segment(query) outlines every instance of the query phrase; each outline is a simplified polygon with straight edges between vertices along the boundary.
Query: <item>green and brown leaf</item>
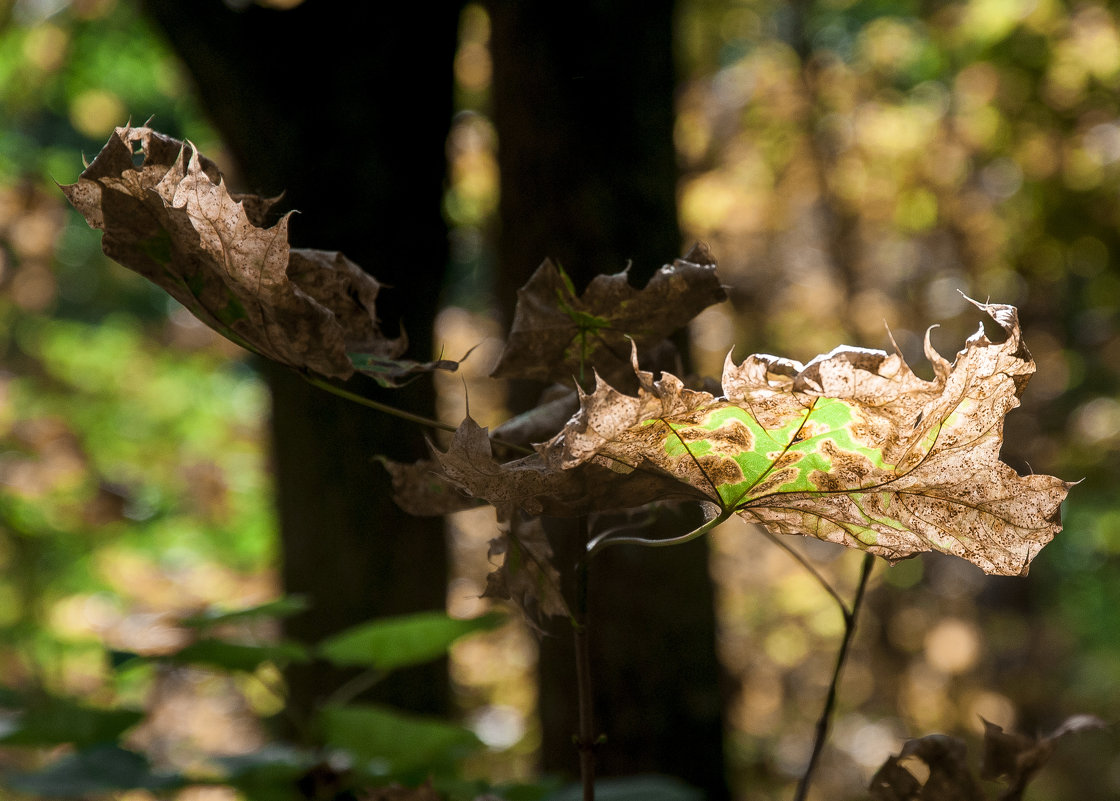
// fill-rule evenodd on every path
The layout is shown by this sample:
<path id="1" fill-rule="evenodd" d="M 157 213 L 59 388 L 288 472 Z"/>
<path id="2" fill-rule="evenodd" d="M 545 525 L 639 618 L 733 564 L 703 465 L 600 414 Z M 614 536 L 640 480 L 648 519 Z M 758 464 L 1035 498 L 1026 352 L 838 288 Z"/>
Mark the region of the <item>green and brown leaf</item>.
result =
<path id="1" fill-rule="evenodd" d="M 723 397 L 688 389 L 674 376 L 663 373 L 659 381 L 633 364 L 641 387 L 637 398 L 619 392 L 600 380 L 562 431 L 526 459 L 501 466 L 492 458 L 482 429 L 460 430 L 448 453 L 436 455 L 444 475 L 471 494 L 494 503 L 518 502 L 530 512 L 584 512 L 571 502 L 577 488 L 564 478 L 580 476 L 579 487 L 609 487 L 611 509 L 640 505 L 653 497 L 701 498 L 780 534 L 802 534 L 874 553 L 893 562 L 932 549 L 966 558 L 990 574 L 1025 575 L 1032 559 L 1060 528 L 1059 508 L 1071 485 L 1049 475 L 1021 475 L 999 459 L 1004 417 L 1015 406 L 1035 365 L 1021 339 L 1016 309 L 1006 305 L 976 304 L 1004 330 L 1006 339 L 990 341 L 981 327 L 950 364 L 933 349 L 927 332 L 925 351 L 936 373 L 932 381 L 919 379 L 898 354 L 843 346 L 806 364 L 771 356 L 753 355 L 737 366 L 728 358 L 723 377 Z M 610 475 L 627 478 L 613 484 Z"/>
<path id="2" fill-rule="evenodd" d="M 207 325 L 243 347 L 280 363 L 335 378 L 349 378 L 357 369 L 386 386 L 397 386 L 416 373 L 438 369 L 456 369 L 456 361 L 420 363 L 400 359 L 408 344 L 403 336 L 391 340 L 381 333 L 374 308 L 380 284 L 339 252 L 289 248 L 287 214 L 271 227 L 264 224 L 273 201 L 250 195 L 230 194 L 216 165 L 191 146 L 146 127 L 117 127 L 105 146 L 75 183 L 61 188 L 91 226 L 104 231 L 102 247 L 109 257 L 156 283 Z"/>

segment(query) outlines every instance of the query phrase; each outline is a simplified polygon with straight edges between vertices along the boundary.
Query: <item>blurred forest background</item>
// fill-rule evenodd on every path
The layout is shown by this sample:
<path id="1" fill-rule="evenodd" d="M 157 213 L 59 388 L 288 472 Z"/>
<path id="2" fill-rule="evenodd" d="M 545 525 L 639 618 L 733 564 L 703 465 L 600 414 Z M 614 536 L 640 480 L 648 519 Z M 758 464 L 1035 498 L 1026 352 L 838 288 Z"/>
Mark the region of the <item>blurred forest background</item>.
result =
<path id="1" fill-rule="evenodd" d="M 647 275 L 700 239 L 710 245 L 732 300 L 705 312 L 689 331 L 694 369 L 718 376 L 725 353 L 772 352 L 804 361 L 841 343 L 888 348 L 887 328 L 917 373 L 930 375 L 920 345 L 927 324 L 941 353 L 951 355 L 976 328 L 978 315 L 958 294 L 1016 305 L 1039 370 L 1007 424 L 1004 459 L 1017 469 L 1081 480 L 1064 509 L 1065 531 L 1039 555 L 1028 578 L 989 578 L 964 561 L 931 555 L 875 570 L 815 798 L 860 798 L 873 770 L 907 738 L 937 731 L 979 737 L 980 717 L 1029 734 L 1046 733 L 1075 712 L 1120 721 L 1120 519 L 1114 491 L 1120 455 L 1120 9 L 1110 4 L 1048 0 L 967 0 L 937 4 L 872 0 L 682 0 L 654 4 L 671 24 L 671 42 L 639 37 L 641 18 L 629 20 L 649 62 L 675 66 L 672 133 L 677 224 L 627 234 L 658 243 L 657 262 L 635 260 L 635 276 Z M 156 129 L 191 140 L 220 165 L 237 191 L 291 192 L 314 227 L 316 191 L 328 195 L 341 179 L 329 174 L 269 183 L 255 157 L 286 135 L 282 118 L 235 141 L 218 133 L 228 115 L 197 65 L 179 60 L 166 3 L 123 0 L 7 0 L 0 4 L 0 693 L 39 691 L 149 711 L 128 740 L 160 765 L 186 767 L 210 754 L 252 752 L 268 739 L 255 719 L 276 714 L 287 703 L 279 663 L 240 673 L 172 665 L 120 673 L 111 652 L 167 654 L 194 636 L 182 621 L 210 610 L 254 606 L 304 588 L 292 570 L 315 556 L 285 554 L 285 492 L 276 492 L 272 467 L 287 457 L 270 443 L 270 384 L 246 357 L 138 277 L 102 257 L 99 237 L 68 207 L 54 182 L 71 183 L 116 125 L 153 118 Z M 440 7 L 431 31 L 407 27 L 415 58 L 446 61 L 446 114 L 429 135 L 446 144 L 428 165 L 403 160 L 422 186 L 437 186 L 442 228 L 365 244 L 407 262 L 411 246 L 443 260 L 399 290 L 430 297 L 432 326 L 404 317 L 415 346 L 456 355 L 481 342 L 464 367 L 474 417 L 493 425 L 519 404 L 517 393 L 484 378 L 495 358 L 511 287 L 501 244 L 517 221 L 499 211 L 518 189 L 504 171 L 517 131 L 501 142 L 504 63 L 521 64 L 509 49 L 513 3 Z M 785 797 L 803 767 L 843 626 L 834 602 L 794 561 L 744 524 L 733 520 L 697 556 L 711 561 L 718 656 L 730 680 L 722 717 L 730 797 L 752 801 Z M 455 708 L 486 746 L 465 769 L 497 780 L 532 778 L 551 747 L 538 717 L 537 643 L 519 624 L 457 645 L 449 660 L 453 692 L 419 702 L 419 708 Z M 435 572 L 438 598 L 456 617 L 479 615 L 492 518 L 471 511 L 448 523 L 447 565 L 373 563 L 352 580 L 393 594 Z M 1120 739 L 1112 729 L 1063 740 L 1028 799 L 1105 799 L 1120 796 Z M 794 543 L 848 596 L 855 582 L 859 556 L 809 541 Z M 413 62 L 382 79 L 393 123 L 409 136 Z M 286 630 L 306 639 L 341 626 L 352 612 L 312 597 L 312 610 Z M 456 423 L 464 410 L 459 376 L 435 382 L 438 414 Z M 401 611 L 334 578 L 339 597 L 370 616 Z M 648 243 L 616 241 L 600 263 L 565 268 L 616 271 Z M 362 148 L 366 130 L 319 131 L 321 149 Z M 340 117 L 386 99 L 330 88 Z M 241 25 L 302 10 L 230 4 Z M 380 277 L 375 255 L 365 258 L 340 238 L 299 243 L 342 250 Z M 26 767 L 51 755 L 0 749 L 0 769 Z M 280 94 L 291 77 L 280 58 L 256 66 Z M 238 631 L 246 642 L 272 642 L 276 623 Z M 597 136 L 613 122 L 606 116 L 569 121 Z M 644 594 L 617 574 L 623 598 Z M 196 50 L 223 42 L 202 30 Z M 339 616 L 330 624 L 314 618 L 316 606 Z M 180 798 L 229 797 L 196 788 Z M 350 221 L 350 240 L 369 235 Z M 663 695 L 664 708 L 691 701 Z"/>

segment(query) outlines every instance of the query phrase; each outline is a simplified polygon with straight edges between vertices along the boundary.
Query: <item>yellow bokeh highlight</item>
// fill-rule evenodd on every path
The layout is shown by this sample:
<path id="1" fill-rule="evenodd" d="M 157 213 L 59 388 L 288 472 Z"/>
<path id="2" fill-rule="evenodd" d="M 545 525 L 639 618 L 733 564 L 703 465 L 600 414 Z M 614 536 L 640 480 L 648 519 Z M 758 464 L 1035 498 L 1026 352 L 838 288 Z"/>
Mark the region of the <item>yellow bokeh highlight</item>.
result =
<path id="1" fill-rule="evenodd" d="M 973 622 L 957 618 L 946 618 L 936 623 L 929 631 L 925 638 L 924 647 L 926 660 L 929 665 L 941 673 L 949 675 L 961 674 L 975 667 L 981 654 L 981 643 L 978 629 Z"/>
<path id="2" fill-rule="evenodd" d="M 810 649 L 810 643 L 807 634 L 801 627 L 794 625 L 786 625 L 769 633 L 764 640 L 764 649 L 768 657 L 777 665 L 788 668 L 797 665 L 804 660 Z"/>
<path id="3" fill-rule="evenodd" d="M 91 89 L 78 94 L 70 104 L 69 115 L 72 125 L 81 133 L 92 138 L 98 138 L 106 136 L 129 115 L 122 100 L 113 92 L 103 89 Z"/>
<path id="4" fill-rule="evenodd" d="M 936 223 L 938 218 L 938 202 L 936 196 L 928 190 L 920 187 L 905 192 L 900 196 L 895 212 L 895 222 L 899 227 L 914 231 L 923 231 L 933 227 Z"/>
<path id="5" fill-rule="evenodd" d="M 961 26 L 967 36 L 975 41 L 986 43 L 998 41 L 1006 37 L 1026 15 L 1031 9 L 1031 4 L 1016 0 L 972 0 L 966 6 L 962 19 Z"/>
<path id="6" fill-rule="evenodd" d="M 43 73 L 57 72 L 64 65 L 69 43 L 69 34 L 57 26 L 46 24 L 35 27 L 29 30 L 23 44 L 23 53 L 27 63 Z"/>

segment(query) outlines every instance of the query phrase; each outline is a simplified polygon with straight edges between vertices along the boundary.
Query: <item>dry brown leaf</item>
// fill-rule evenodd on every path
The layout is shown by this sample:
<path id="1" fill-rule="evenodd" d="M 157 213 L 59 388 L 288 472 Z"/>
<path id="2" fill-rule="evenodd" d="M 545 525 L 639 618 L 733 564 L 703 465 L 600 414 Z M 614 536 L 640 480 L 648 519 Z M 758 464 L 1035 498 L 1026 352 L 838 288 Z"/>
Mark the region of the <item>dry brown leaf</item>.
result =
<path id="1" fill-rule="evenodd" d="M 356 368 L 388 386 L 400 385 L 415 373 L 436 369 L 455 369 L 456 362 L 416 363 L 399 359 L 407 345 L 405 338 L 386 339 L 376 322 L 375 301 L 380 288 L 378 282 L 339 252 L 291 249 L 287 241 L 289 214 L 270 227 L 263 226 L 271 202 L 254 196 L 230 194 L 216 165 L 191 146 L 146 127 L 116 128 L 103 149 L 75 183 L 61 189 L 92 226 L 104 231 L 102 246 L 108 256 L 157 284 L 214 330 L 250 350 L 281 363 L 334 378 L 348 378 Z"/>
<path id="2" fill-rule="evenodd" d="M 515 512 L 507 508 L 500 511 L 499 525 L 502 531 L 500 536 L 491 541 L 488 556 L 492 559 L 497 556 L 503 556 L 503 563 L 487 576 L 487 587 L 482 596 L 509 601 L 521 611 L 528 624 L 538 633 L 543 633 L 545 619 L 552 616 L 572 616 L 562 592 L 560 572 L 552 563 L 553 553 L 540 518 L 525 519 Z"/>
<path id="3" fill-rule="evenodd" d="M 574 469 L 559 469 L 537 454 L 503 463 L 494 458 L 488 431 L 468 417 L 460 424 L 445 453 L 433 448 L 433 458 L 442 476 L 471 496 L 499 507 L 516 506 L 528 514 L 558 517 L 577 516 L 591 512 L 635 507 L 658 500 L 705 500 L 704 494 L 652 466 L 644 470 L 634 471 L 605 459 L 592 459 Z"/>
<path id="4" fill-rule="evenodd" d="M 652 345 L 682 327 L 706 307 L 727 298 L 718 278 L 715 263 L 705 245 L 698 244 L 684 257 L 660 269 L 641 290 L 630 285 L 626 272 L 596 276 L 580 296 L 565 272 L 551 261 L 545 261 L 519 291 L 514 319 L 505 349 L 492 373 L 494 377 L 531 379 L 552 382 L 568 382 L 573 376 L 581 379 L 593 369 L 607 375 L 615 366 L 625 367 L 632 341 L 639 346 Z"/>
<path id="5" fill-rule="evenodd" d="M 908 741 L 898 756 L 889 757 L 875 774 L 869 788 L 872 801 L 985 801 L 986 796 L 968 763 L 967 745 L 959 738 L 936 734 Z M 1069 734 L 1104 727 L 1104 722 L 1092 715 L 1077 715 L 1068 719 L 1048 736 L 1032 737 L 1003 731 L 1001 727 L 984 720 L 983 760 L 979 778 L 1001 780 L 1007 785 L 999 797 L 999 801 L 1020 801 L 1030 780 L 1052 755 L 1056 740 Z M 908 769 L 916 761 L 923 763 L 925 769 L 916 772 L 925 776 L 921 780 Z"/>

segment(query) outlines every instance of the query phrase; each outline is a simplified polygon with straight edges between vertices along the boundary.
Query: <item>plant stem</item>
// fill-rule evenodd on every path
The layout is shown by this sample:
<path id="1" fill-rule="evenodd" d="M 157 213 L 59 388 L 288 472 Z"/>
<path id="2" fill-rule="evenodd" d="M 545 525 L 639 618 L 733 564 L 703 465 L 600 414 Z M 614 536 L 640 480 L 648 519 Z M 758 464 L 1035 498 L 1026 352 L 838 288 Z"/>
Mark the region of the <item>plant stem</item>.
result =
<path id="1" fill-rule="evenodd" d="M 447 431 L 452 433 L 456 432 L 456 427 L 443 422 L 419 415 L 414 414 L 346 390 L 316 376 L 305 373 L 300 373 L 308 383 L 314 386 L 337 396 L 376 410 L 425 427 Z"/>
<path id="2" fill-rule="evenodd" d="M 793 801 L 805 801 L 816 768 L 826 740 L 835 706 L 840 678 L 854 633 L 857 618 L 874 563 L 874 555 L 865 552 L 858 585 L 850 609 L 841 605 L 844 618 L 845 630 L 838 654 L 823 710 L 816 727 L 816 734 L 812 753 L 804 774 L 798 785 Z"/>
<path id="3" fill-rule="evenodd" d="M 591 558 L 605 547 L 618 544 L 640 545 L 647 547 L 665 547 L 687 543 L 707 533 L 731 517 L 734 513 L 734 509 L 727 508 L 692 531 L 680 536 L 663 539 L 650 539 L 634 536 L 620 536 L 610 537 L 611 531 L 606 532 L 589 541 L 587 545 L 587 559 Z"/>
<path id="4" fill-rule="evenodd" d="M 355 698 L 370 689 L 384 678 L 387 672 L 376 670 L 365 670 L 347 681 L 331 693 L 326 702 L 327 705 L 344 705 L 349 703 Z"/>
<path id="5" fill-rule="evenodd" d="M 594 707 L 588 625 L 588 579 L 590 554 L 585 554 L 578 561 L 576 566 L 575 609 L 573 619 L 573 631 L 576 661 L 579 729 L 575 742 L 579 755 L 583 801 L 594 801 L 595 761 L 595 751 L 597 744 L 594 719 Z M 585 542 L 588 538 L 588 523 L 586 517 L 581 517 L 579 524 Z"/>
<path id="6" fill-rule="evenodd" d="M 316 376 L 301 371 L 300 374 L 309 384 L 342 398 L 389 415 L 414 423 L 423 427 L 446 431 L 454 434 L 457 430 L 456 426 L 423 416 L 417 415 L 344 389 Z M 491 442 L 523 454 L 533 454 L 533 450 L 527 447 L 495 438 L 491 438 Z"/>

